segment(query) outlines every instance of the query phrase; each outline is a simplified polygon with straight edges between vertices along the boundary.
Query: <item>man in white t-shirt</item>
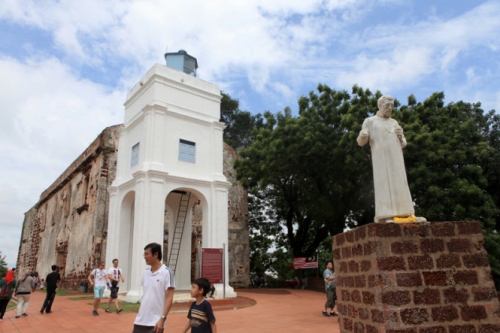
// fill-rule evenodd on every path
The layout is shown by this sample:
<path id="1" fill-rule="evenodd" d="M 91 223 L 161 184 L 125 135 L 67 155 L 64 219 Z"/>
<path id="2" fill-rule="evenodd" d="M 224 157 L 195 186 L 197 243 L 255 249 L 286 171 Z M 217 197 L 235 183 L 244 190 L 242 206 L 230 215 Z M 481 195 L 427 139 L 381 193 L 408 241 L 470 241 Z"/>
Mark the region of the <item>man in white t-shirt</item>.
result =
<path id="1" fill-rule="evenodd" d="M 125 281 L 124 276 L 122 270 L 118 267 L 118 263 L 119 263 L 118 259 L 113 259 L 113 267 L 108 270 L 108 279 L 111 284 L 110 291 L 111 291 L 107 306 L 104 312 L 111 313 L 110 308 L 111 302 L 114 302 L 116 311 L 116 313 L 120 313 L 122 310 L 118 305 L 118 299 L 119 283 Z"/>
<path id="2" fill-rule="evenodd" d="M 97 310 L 99 307 L 100 302 L 103 296 L 104 290 L 108 282 L 107 272 L 105 269 L 105 262 L 101 262 L 98 268 L 95 269 L 89 274 L 88 279 L 90 285 L 94 287 L 94 308 L 92 312 L 94 316 L 97 316 L 98 314 Z M 94 279 L 94 281 L 91 280 Z"/>
<path id="3" fill-rule="evenodd" d="M 134 323 L 133 333 L 159 333 L 163 332 L 167 317 L 172 305 L 175 286 L 174 274 L 169 268 L 162 263 L 162 248 L 160 244 L 154 243 L 150 243 L 144 249 L 144 257 L 147 265 L 152 266 L 144 271 L 141 284 L 143 288 L 143 293 L 139 311 Z"/>

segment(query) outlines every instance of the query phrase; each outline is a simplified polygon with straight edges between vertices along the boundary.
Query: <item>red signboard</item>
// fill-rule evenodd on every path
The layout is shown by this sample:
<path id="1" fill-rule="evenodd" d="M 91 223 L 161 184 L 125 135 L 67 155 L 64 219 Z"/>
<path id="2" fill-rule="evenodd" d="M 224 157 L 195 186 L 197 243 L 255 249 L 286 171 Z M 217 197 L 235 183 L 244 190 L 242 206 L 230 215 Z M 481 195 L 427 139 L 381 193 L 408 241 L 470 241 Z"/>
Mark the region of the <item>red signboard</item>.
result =
<path id="1" fill-rule="evenodd" d="M 223 249 L 218 249 L 202 248 L 202 258 L 201 277 L 207 278 L 211 284 L 219 283 L 223 283 Z"/>

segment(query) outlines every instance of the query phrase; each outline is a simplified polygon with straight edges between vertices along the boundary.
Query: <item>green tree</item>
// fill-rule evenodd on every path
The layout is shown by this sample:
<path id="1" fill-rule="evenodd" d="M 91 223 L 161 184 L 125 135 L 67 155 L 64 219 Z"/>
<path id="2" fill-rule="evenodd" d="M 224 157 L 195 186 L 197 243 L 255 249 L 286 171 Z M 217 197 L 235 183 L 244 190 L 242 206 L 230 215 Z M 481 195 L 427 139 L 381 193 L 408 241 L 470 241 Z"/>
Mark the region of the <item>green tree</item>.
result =
<path id="1" fill-rule="evenodd" d="M 240 153 L 244 159 L 235 163 L 239 178 L 250 190 L 258 192 L 272 211 L 267 222 L 272 224 L 277 235 L 273 235 L 272 239 L 286 243 L 293 256 L 311 256 L 327 236 L 342 232 L 346 226 L 354 227 L 373 222 L 374 198 L 370 146 L 358 147 L 356 141 L 363 120 L 377 111 L 377 100 L 382 95 L 354 86 L 350 95 L 345 91 L 336 91 L 320 84 L 317 91 L 299 99 L 299 115 L 294 117 L 289 109 L 275 115 L 265 112 L 263 125 L 253 130 L 254 142 Z M 393 116 L 403 126 L 408 143 L 404 153 L 410 188 L 416 207 L 417 214 L 426 217 L 431 221 L 444 221 L 477 220 L 481 221 L 494 278 L 499 287 L 500 279 L 500 238 L 498 234 L 500 193 L 498 189 L 500 153 L 500 118 L 492 111 L 485 114 L 478 104 L 459 102 L 444 105 L 444 93 L 435 93 L 421 104 L 411 94 L 408 99 L 408 105 L 400 106 L 397 100 Z"/>
<path id="2" fill-rule="evenodd" d="M 299 100 L 299 116 L 293 117 L 289 108 L 275 115 L 268 112 L 264 113 L 265 122 L 253 132 L 255 139 L 250 147 L 241 151 L 243 159 L 234 163 L 238 176 L 243 185 L 264 195 L 272 208 L 275 220 L 281 227 L 278 239 L 285 239 L 294 257 L 310 256 L 314 254 L 318 246 L 326 237 L 343 231 L 347 220 L 352 224 L 366 223 L 373 218 L 373 200 L 369 200 L 373 190 L 365 186 L 372 173 L 366 171 L 370 166 L 370 158 L 363 150 L 358 148 L 355 140 L 363 120 L 371 110 L 376 109 L 376 96 L 355 86 L 352 97 L 345 91 L 335 91 L 324 85 L 318 85 L 318 94 L 313 92 Z"/>
<path id="3" fill-rule="evenodd" d="M 239 108 L 239 101 L 231 98 L 228 94 L 222 92 L 221 107 L 221 117 L 220 121 L 225 123 L 226 127 L 224 131 L 223 140 L 238 152 L 247 147 L 253 142 L 254 138 L 252 135 L 252 130 L 256 127 L 261 126 L 263 120 L 261 114 L 253 115 L 248 111 L 241 111 Z"/>
<path id="4" fill-rule="evenodd" d="M 410 188 L 415 202 L 417 213 L 432 221 L 453 221 L 476 220 L 481 222 L 485 240 L 485 247 L 488 252 L 493 274 L 498 289 L 500 282 L 500 239 L 497 233 L 498 229 L 498 182 L 499 143 L 499 117 L 492 112 L 484 113 L 478 102 L 474 104 L 461 102 L 444 104 L 444 93 L 435 93 L 422 103 L 417 103 L 411 95 L 408 104 L 393 112 L 393 116 L 398 119 L 404 128 L 408 143 L 404 153 Z"/>
<path id="5" fill-rule="evenodd" d="M 5 276 L 6 273 L 8 269 L 8 266 L 6 260 L 5 261 L 6 256 L 1 254 L 3 253 L 0 250 L 0 278 L 4 276 Z"/>

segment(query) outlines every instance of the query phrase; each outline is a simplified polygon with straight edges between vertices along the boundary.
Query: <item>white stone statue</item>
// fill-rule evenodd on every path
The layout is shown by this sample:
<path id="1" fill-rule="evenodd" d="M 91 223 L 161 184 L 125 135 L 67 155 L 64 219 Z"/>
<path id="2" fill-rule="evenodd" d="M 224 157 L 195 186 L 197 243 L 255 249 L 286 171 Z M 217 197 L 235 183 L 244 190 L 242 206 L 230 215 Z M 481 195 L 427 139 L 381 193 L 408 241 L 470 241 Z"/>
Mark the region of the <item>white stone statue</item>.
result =
<path id="1" fill-rule="evenodd" d="M 357 141 L 360 146 L 364 146 L 369 141 L 371 146 L 373 170 L 375 195 L 375 222 L 393 222 L 398 219 L 403 220 L 400 222 L 422 222 L 426 220 L 422 218 L 415 218 L 413 204 L 407 180 L 402 148 L 406 147 L 407 143 L 402 128 L 397 121 L 391 118 L 391 114 L 394 107 L 394 98 L 388 95 L 384 95 L 378 99 L 378 110 L 376 115 L 365 119 L 358 137 Z"/>

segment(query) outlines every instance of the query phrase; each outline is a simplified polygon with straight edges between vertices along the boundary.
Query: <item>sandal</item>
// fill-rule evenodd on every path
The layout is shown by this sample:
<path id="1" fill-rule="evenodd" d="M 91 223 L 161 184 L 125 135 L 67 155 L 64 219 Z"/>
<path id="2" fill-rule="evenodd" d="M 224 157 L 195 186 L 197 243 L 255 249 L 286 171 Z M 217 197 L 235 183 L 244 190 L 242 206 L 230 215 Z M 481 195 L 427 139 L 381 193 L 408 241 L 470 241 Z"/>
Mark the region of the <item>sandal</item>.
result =
<path id="1" fill-rule="evenodd" d="M 110 309 L 108 307 L 107 309 L 106 307 L 105 312 L 110 313 L 111 313 Z"/>
<path id="2" fill-rule="evenodd" d="M 116 312 L 117 314 L 123 311 L 123 309 L 119 308 L 121 309 L 117 309 Z"/>

